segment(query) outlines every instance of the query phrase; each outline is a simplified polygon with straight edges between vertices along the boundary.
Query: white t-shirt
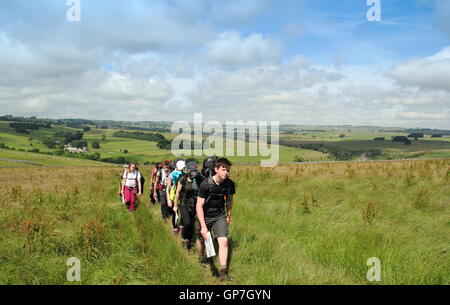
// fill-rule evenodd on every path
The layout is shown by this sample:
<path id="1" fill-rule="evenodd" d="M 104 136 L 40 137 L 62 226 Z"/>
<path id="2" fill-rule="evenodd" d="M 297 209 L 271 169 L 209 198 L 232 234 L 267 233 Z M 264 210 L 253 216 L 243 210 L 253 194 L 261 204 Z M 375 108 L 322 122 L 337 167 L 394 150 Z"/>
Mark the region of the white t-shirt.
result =
<path id="1" fill-rule="evenodd" d="M 141 179 L 141 175 L 139 171 L 135 170 L 134 172 L 125 172 L 122 177 L 126 179 L 125 184 L 125 186 L 130 187 L 138 187 L 136 179 Z"/>
<path id="2" fill-rule="evenodd" d="M 166 186 L 167 184 L 168 177 L 170 176 L 171 172 L 169 171 L 166 173 L 163 168 L 161 171 L 160 182 L 161 185 Z"/>

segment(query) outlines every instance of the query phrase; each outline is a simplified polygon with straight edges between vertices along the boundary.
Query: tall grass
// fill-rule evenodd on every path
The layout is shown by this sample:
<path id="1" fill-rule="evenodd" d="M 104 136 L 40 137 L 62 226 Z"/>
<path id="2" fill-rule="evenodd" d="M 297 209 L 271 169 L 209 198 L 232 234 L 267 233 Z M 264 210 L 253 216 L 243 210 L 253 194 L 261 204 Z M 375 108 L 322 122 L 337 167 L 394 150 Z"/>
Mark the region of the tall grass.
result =
<path id="1" fill-rule="evenodd" d="M 346 283 L 373 284 L 366 279 L 368 257 L 379 257 L 382 265 L 382 284 L 450 284 L 450 207 L 450 187 L 446 179 L 449 160 L 412 162 L 309 165 L 291 166 L 281 166 L 271 170 L 246 167 L 240 168 L 235 174 L 238 189 L 231 235 L 233 243 L 231 269 L 239 284 L 342 284 Z"/>
<path id="2" fill-rule="evenodd" d="M 1 169 L 0 216 L 0 284 L 70 284 L 65 277 L 69 267 L 65 264 L 68 258 L 75 257 L 80 258 L 82 284 L 167 284 L 171 283 L 190 284 L 203 283 L 204 279 L 201 268 L 193 264 L 193 260 L 186 257 L 174 238 L 149 213 L 149 207 L 144 204 L 136 214 L 130 214 L 117 199 L 118 173 L 115 169 L 84 168 L 50 169 L 40 168 L 38 169 Z"/>
<path id="3" fill-rule="evenodd" d="M 450 284 L 450 213 L 449 160 L 384 163 L 355 163 L 287 165 L 269 169 L 252 166 L 237 166 L 232 169 L 232 177 L 237 186 L 233 216 L 230 228 L 230 270 L 235 284 Z M 213 266 L 199 266 L 194 250 L 186 251 L 181 248 L 179 239 L 172 235 L 169 224 L 165 224 L 160 218 L 159 206 L 149 206 L 147 192 L 136 213 L 129 213 L 117 199 L 118 171 L 110 168 L 38 168 L 34 169 L 0 169 L 0 284 L 70 284 L 66 278 L 68 257 L 80 258 L 82 284 L 218 284 Z M 381 282 L 368 282 L 366 275 L 369 267 L 365 264 L 370 257 L 378 257 L 381 262 Z"/>

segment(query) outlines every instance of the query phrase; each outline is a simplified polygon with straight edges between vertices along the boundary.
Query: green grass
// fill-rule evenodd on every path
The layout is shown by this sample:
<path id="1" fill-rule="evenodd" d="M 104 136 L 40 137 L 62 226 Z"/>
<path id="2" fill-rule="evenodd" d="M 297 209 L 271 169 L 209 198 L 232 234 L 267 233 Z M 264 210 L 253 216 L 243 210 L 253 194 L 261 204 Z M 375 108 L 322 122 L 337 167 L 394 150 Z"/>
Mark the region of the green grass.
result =
<path id="1" fill-rule="evenodd" d="M 280 141 L 280 144 L 296 146 L 302 144 L 323 144 L 329 147 L 339 147 L 346 150 L 369 151 L 375 149 L 381 150 L 383 153 L 380 158 L 384 159 L 391 158 L 398 159 L 411 157 L 430 158 L 438 158 L 442 157 L 446 158 L 450 157 L 450 142 L 442 139 L 421 139 L 417 140 L 411 139 L 411 145 L 407 145 L 389 140 L 383 141 L 375 141 L 372 139 L 362 140 L 358 140 L 346 138 L 332 141 L 315 141 L 293 140 L 292 139 Z"/>
<path id="2" fill-rule="evenodd" d="M 111 166 L 112 164 L 82 159 L 74 158 L 70 158 L 50 155 L 35 153 L 16 151 L 0 149 L 0 166 L 43 166 Z"/>
<path id="3" fill-rule="evenodd" d="M 379 257 L 382 265 L 382 284 L 450 284 L 450 238 L 448 234 L 450 227 L 450 195 L 449 180 L 444 180 L 450 161 L 434 163 L 404 163 L 403 168 L 392 164 L 328 165 L 296 167 L 262 171 L 249 168 L 238 173 L 238 191 L 231 236 L 234 244 L 231 269 L 240 284 L 367 284 L 366 275 L 368 268 L 366 264 L 368 257 Z M 374 220 L 366 216 L 369 204 L 373 207 Z M 409 172 L 413 177 L 409 185 L 405 181 Z"/>
<path id="4" fill-rule="evenodd" d="M 253 166 L 235 166 L 231 172 L 237 188 L 230 232 L 230 270 L 236 284 L 450 284 L 450 187 L 450 159 L 428 161 L 284 165 L 269 169 Z M 195 253 L 182 250 L 179 240 L 170 233 L 170 225 L 161 221 L 159 206 L 149 205 L 146 192 L 137 213 L 128 213 L 117 198 L 118 180 L 118 168 L 92 168 L 41 168 L 1 169 L 0 182 L 3 190 L 0 194 L 0 284 L 69 284 L 66 279 L 66 260 L 73 256 L 81 259 L 82 284 L 218 284 L 212 268 L 198 265 Z M 370 256 L 381 259 L 382 282 L 367 282 L 366 275 L 369 268 L 366 264 Z M 147 176 L 151 168 L 146 167 L 141 170 Z"/>
<path id="5" fill-rule="evenodd" d="M 205 282 L 205 277 L 201 269 L 182 251 L 176 240 L 152 214 L 149 207 L 142 206 L 136 214 L 129 213 L 117 199 L 117 169 L 48 169 L 1 169 L 3 177 L 15 174 L 15 182 L 2 181 L 5 188 L 1 195 L 0 228 L 0 284 L 70 284 L 65 277 L 69 267 L 65 265 L 68 258 L 75 257 L 80 258 L 82 284 L 168 284 L 176 282 L 180 284 L 200 284 Z"/>

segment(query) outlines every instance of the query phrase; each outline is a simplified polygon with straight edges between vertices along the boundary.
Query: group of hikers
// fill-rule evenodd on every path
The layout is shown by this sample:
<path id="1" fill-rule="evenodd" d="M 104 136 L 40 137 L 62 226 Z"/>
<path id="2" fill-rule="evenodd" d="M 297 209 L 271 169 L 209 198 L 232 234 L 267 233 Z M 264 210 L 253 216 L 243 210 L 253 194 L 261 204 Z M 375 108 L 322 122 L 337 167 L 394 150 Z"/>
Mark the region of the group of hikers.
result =
<path id="1" fill-rule="evenodd" d="M 218 244 L 219 249 L 218 253 L 220 266 L 219 277 L 223 280 L 228 281 L 232 279 L 228 274 L 227 262 L 228 258 L 228 226 L 231 221 L 231 215 L 233 204 L 233 196 L 235 192 L 235 184 L 229 177 L 232 164 L 228 159 L 211 156 L 203 160 L 203 168 L 199 171 L 197 161 L 186 162 L 182 159 L 177 159 L 172 161 L 166 160 L 152 168 L 150 186 L 150 201 L 155 205 L 160 202 L 161 216 L 166 221 L 171 221 L 173 233 L 181 236 L 183 247 L 189 249 L 196 243 L 200 264 L 208 264 L 205 252 L 205 241 L 208 240 L 209 232 L 213 232 Z M 122 201 L 131 212 L 135 212 L 137 207 L 137 198 L 142 196 L 144 188 L 145 179 L 133 162 L 123 168 L 119 191 L 119 195 Z"/>

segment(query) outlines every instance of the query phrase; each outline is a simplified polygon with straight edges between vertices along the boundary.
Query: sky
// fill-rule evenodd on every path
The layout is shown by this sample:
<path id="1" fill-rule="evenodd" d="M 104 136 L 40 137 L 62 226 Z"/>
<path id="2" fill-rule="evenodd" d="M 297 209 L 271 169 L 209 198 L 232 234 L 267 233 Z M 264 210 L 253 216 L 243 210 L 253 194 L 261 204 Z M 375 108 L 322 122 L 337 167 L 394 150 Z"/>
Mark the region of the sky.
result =
<path id="1" fill-rule="evenodd" d="M 450 0 L 380 0 L 381 21 L 368 21 L 367 12 L 374 5 L 368 5 L 366 0 L 229 0 L 225 1 L 207 0 L 80 0 L 80 21 L 69 21 L 67 14 L 74 6 L 66 0 L 1 0 L 0 5 L 0 114 L 49 118 L 75 118 L 136 121 L 193 121 L 194 113 L 203 113 L 204 120 L 233 121 L 278 121 L 282 124 L 325 125 L 369 125 L 373 126 L 450 129 Z"/>

